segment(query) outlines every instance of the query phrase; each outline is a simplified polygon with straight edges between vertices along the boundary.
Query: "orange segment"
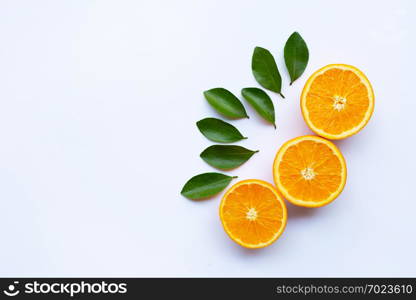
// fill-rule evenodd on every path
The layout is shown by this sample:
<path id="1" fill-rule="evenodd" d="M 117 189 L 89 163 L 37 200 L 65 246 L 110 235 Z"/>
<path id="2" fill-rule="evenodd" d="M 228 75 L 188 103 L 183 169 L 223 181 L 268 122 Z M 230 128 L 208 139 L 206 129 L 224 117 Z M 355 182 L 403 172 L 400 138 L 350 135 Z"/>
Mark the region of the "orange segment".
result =
<path id="1" fill-rule="evenodd" d="M 276 155 L 273 168 L 274 180 L 278 189 L 288 201 L 296 205 L 308 207 L 317 207 L 325 205 L 334 200 L 341 192 L 345 185 L 347 171 L 345 161 L 340 151 L 332 142 L 316 136 L 303 136 L 288 141 L 281 147 Z"/>
<path id="2" fill-rule="evenodd" d="M 283 199 L 274 187 L 265 181 L 251 179 L 239 182 L 230 188 L 223 197 L 220 206 L 220 216 L 224 229 L 231 239 L 243 247 L 252 248 L 260 248 L 265 247 L 273 243 L 282 233 L 286 225 L 287 219 L 287 211 Z"/>
<path id="3" fill-rule="evenodd" d="M 368 122 L 374 110 L 374 94 L 370 83 L 364 74 L 359 70 L 352 66 L 341 64 L 332 64 L 324 67 L 315 72 L 306 83 L 301 96 L 301 106 L 303 117 L 310 128 L 318 135 L 331 139 L 340 139 L 345 138 L 354 134 L 361 130 Z"/>

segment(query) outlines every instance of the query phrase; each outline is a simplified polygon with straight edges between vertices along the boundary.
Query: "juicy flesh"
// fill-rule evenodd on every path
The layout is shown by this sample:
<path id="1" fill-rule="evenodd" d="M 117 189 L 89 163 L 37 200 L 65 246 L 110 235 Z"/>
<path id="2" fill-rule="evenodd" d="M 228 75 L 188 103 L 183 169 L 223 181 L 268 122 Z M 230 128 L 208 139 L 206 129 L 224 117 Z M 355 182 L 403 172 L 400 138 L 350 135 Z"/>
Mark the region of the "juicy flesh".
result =
<path id="1" fill-rule="evenodd" d="M 283 209 L 281 204 L 274 193 L 269 188 L 256 184 L 245 184 L 237 187 L 233 192 L 229 194 L 223 206 L 223 219 L 230 233 L 244 244 L 257 245 L 267 243 L 279 232 L 282 225 L 283 213 Z"/>
<path id="2" fill-rule="evenodd" d="M 361 124 L 370 105 L 367 88 L 353 71 L 333 68 L 316 77 L 311 85 L 308 93 L 306 96 L 306 107 L 309 113 L 309 118 L 314 126 L 330 134 L 336 135 L 347 131 Z"/>
<path id="3" fill-rule="evenodd" d="M 280 181 L 290 195 L 299 200 L 316 202 L 325 201 L 332 193 L 336 192 L 342 182 L 342 166 L 340 160 L 326 144 L 313 141 L 302 141 L 289 147 L 286 151 L 279 166 Z"/>

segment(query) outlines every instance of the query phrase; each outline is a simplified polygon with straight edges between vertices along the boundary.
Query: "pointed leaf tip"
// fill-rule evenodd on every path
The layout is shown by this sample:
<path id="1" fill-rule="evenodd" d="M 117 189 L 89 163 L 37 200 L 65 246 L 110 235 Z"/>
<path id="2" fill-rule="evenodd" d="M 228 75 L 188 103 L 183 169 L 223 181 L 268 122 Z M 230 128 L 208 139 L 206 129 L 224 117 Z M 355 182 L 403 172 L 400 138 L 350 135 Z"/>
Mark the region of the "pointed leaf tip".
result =
<path id="1" fill-rule="evenodd" d="M 240 146 L 226 145 L 212 145 L 204 150 L 200 155 L 201 158 L 210 165 L 218 169 L 227 170 L 235 168 L 241 165 L 251 158 L 251 156 L 257 151 L 253 151 Z"/>
<path id="2" fill-rule="evenodd" d="M 309 58 L 309 51 L 306 43 L 298 32 L 294 32 L 288 39 L 285 45 L 284 49 L 284 53 L 285 63 L 291 79 L 290 85 L 301 76 L 306 68 Z"/>
<path id="3" fill-rule="evenodd" d="M 229 176 L 219 173 L 204 173 L 195 176 L 188 180 L 185 184 L 180 193 L 187 198 L 193 200 L 198 200 L 207 198 L 215 195 L 220 192 L 229 185 L 232 179 L 237 178 L 236 176 Z"/>
<path id="4" fill-rule="evenodd" d="M 238 141 L 246 138 L 240 132 L 237 128 L 230 124 L 226 122 L 219 119 L 213 118 L 206 118 L 197 122 L 196 124 L 200 132 L 207 138 L 215 142 L 226 143 L 230 143 Z"/>
<path id="5" fill-rule="evenodd" d="M 243 88 L 241 92 L 243 97 L 256 111 L 262 118 L 269 122 L 273 124 L 275 123 L 275 112 L 274 105 L 272 101 L 265 91 L 261 89 L 257 88 Z"/>
<path id="6" fill-rule="evenodd" d="M 204 95 L 209 104 L 218 112 L 224 116 L 232 119 L 236 119 L 248 117 L 247 113 L 243 105 L 239 99 L 229 91 L 223 88 L 214 88 L 203 92 Z"/>
<path id="7" fill-rule="evenodd" d="M 282 80 L 277 66 L 273 56 L 267 49 L 259 47 L 255 47 L 252 57 L 252 72 L 257 82 L 263 87 L 267 89 L 275 92 L 279 94 L 281 90 Z"/>

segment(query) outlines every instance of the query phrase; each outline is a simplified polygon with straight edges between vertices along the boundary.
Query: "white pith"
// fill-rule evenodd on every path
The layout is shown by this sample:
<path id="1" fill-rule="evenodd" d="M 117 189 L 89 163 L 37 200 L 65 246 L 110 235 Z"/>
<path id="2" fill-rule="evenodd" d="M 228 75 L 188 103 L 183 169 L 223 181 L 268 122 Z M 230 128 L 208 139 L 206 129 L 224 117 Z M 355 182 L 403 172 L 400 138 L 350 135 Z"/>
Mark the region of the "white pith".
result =
<path id="1" fill-rule="evenodd" d="M 257 219 L 257 215 L 258 215 L 256 210 L 255 208 L 251 208 L 247 211 L 246 216 L 246 218 L 251 221 L 255 221 Z"/>
<path id="2" fill-rule="evenodd" d="M 334 100 L 333 107 L 335 110 L 340 111 L 344 109 L 346 105 L 347 99 L 344 97 L 337 95 L 335 97 L 334 95 Z"/>
<path id="3" fill-rule="evenodd" d="M 306 168 L 302 170 L 301 169 L 301 174 L 304 179 L 307 180 L 312 180 L 315 176 L 316 175 L 313 169 L 308 167 Z"/>

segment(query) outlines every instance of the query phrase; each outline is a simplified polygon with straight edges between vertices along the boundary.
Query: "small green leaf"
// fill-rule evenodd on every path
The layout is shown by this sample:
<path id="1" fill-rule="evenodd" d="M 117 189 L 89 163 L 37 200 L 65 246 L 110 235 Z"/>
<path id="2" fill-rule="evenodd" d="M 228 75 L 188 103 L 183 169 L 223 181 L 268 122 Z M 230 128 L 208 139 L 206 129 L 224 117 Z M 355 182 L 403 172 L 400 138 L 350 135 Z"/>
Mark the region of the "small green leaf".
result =
<path id="1" fill-rule="evenodd" d="M 288 39 L 285 45 L 284 49 L 284 53 L 285 63 L 287 68 L 290 75 L 291 80 L 290 85 L 297 79 L 302 75 L 307 65 L 309 57 L 309 54 L 307 46 L 305 42 L 298 32 L 294 32 Z"/>
<path id="2" fill-rule="evenodd" d="M 255 78 L 260 85 L 267 89 L 275 92 L 280 94 L 284 98 L 285 98 L 281 91 L 282 80 L 275 61 L 272 54 L 266 49 L 257 46 L 254 50 L 252 58 L 252 71 Z"/>
<path id="3" fill-rule="evenodd" d="M 243 96 L 247 101 L 259 114 L 262 117 L 267 121 L 273 124 L 276 129 L 275 120 L 275 112 L 273 103 L 269 96 L 262 89 L 256 88 L 245 88 L 241 90 Z"/>
<path id="4" fill-rule="evenodd" d="M 241 134 L 237 128 L 230 124 L 219 119 L 213 118 L 206 118 L 197 122 L 196 124 L 201 133 L 207 138 L 213 141 L 223 143 L 230 143 L 238 141 L 246 138 Z"/>
<path id="5" fill-rule="evenodd" d="M 214 145 L 205 149 L 200 155 L 201 158 L 210 165 L 217 168 L 225 170 L 235 168 L 241 165 L 249 159 L 252 155 L 259 151 L 253 151 L 240 146 L 222 145 Z"/>
<path id="6" fill-rule="evenodd" d="M 229 91 L 223 88 L 213 88 L 204 92 L 205 99 L 210 103 L 210 105 L 214 108 L 220 113 L 226 117 L 231 118 L 249 118 L 243 105 L 238 98 Z"/>
<path id="7" fill-rule="evenodd" d="M 182 189 L 181 194 L 186 197 L 194 200 L 206 198 L 214 195 L 218 193 L 228 186 L 232 179 L 238 176 L 231 177 L 220 173 L 204 173 L 195 176 L 188 180 Z"/>

